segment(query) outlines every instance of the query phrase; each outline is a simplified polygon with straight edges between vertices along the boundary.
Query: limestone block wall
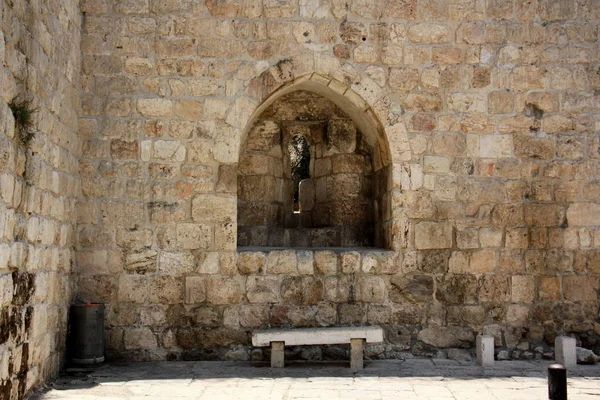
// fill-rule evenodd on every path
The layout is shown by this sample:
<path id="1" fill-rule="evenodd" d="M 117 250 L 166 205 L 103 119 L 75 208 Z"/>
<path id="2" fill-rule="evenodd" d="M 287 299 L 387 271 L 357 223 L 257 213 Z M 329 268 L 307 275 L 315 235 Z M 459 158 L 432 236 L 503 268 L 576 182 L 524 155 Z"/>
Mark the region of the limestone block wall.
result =
<path id="1" fill-rule="evenodd" d="M 85 18 L 82 51 L 81 173 L 83 198 L 79 205 L 77 277 L 79 299 L 108 302 L 107 333 L 110 356 L 132 359 L 249 358 L 249 330 L 281 323 L 339 324 L 376 321 L 386 326 L 386 343 L 380 357 L 395 357 L 401 349 L 424 355 L 471 345 L 475 333 L 491 332 L 513 357 L 541 357 L 557 333 L 575 334 L 586 347 L 597 346 L 600 232 L 598 171 L 600 62 L 598 42 L 599 2 L 592 0 L 346 0 L 233 0 L 215 1 L 177 0 L 82 1 Z M 286 277 L 315 293 L 328 284 L 318 273 L 319 260 L 306 261 L 306 276 L 300 277 L 299 252 L 260 255 L 248 265 L 237 251 L 237 162 L 252 123 L 276 100 L 296 90 L 312 91 L 332 101 L 349 116 L 378 155 L 374 157 L 375 187 L 383 199 L 376 212 L 382 222 L 376 242 L 393 253 L 383 272 L 370 268 L 344 270 L 341 254 L 328 274 L 340 280 L 340 291 L 358 287 L 376 298 L 352 297 L 338 303 L 331 295 L 311 296 L 305 300 L 280 294 Z M 271 295 L 271 287 L 279 288 L 279 296 Z M 307 306 L 293 308 L 298 300 Z"/>
<path id="2" fill-rule="evenodd" d="M 64 361 L 68 310 L 71 298 L 70 275 L 75 262 L 76 202 L 79 192 L 78 160 L 80 153 L 78 130 L 81 12 L 77 0 L 41 2 L 2 0 L 0 4 L 0 399 L 22 399 L 32 387 L 57 375 Z M 7 104 L 31 100 L 30 108 L 33 112 L 30 140 L 15 124 L 14 114 Z"/>

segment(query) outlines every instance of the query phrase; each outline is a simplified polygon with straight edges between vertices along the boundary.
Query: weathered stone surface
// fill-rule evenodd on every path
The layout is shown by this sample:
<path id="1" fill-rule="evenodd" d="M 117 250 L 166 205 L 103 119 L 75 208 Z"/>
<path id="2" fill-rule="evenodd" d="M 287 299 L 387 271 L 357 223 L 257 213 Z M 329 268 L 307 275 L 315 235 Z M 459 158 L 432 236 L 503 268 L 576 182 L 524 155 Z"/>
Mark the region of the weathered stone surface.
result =
<path id="1" fill-rule="evenodd" d="M 173 111 L 173 106 L 172 101 L 165 99 L 139 99 L 137 103 L 137 111 L 144 116 L 149 117 L 163 117 L 167 116 L 172 115 Z"/>
<path id="2" fill-rule="evenodd" d="M 310 275 L 314 274 L 314 255 L 312 251 L 305 251 L 301 250 L 297 252 L 298 273 L 304 275 Z"/>
<path id="3" fill-rule="evenodd" d="M 324 296 L 326 300 L 331 301 L 337 303 L 343 303 L 347 302 L 351 299 L 351 295 L 355 284 L 354 279 L 349 275 L 344 275 L 340 276 L 332 276 L 324 278 Z"/>
<path id="4" fill-rule="evenodd" d="M 472 347 L 474 340 L 473 332 L 469 328 L 456 326 L 440 327 L 433 327 L 427 328 L 420 331 L 417 336 L 417 339 L 422 341 L 427 344 L 435 347 L 442 348 L 452 347 L 457 348 L 467 348 Z"/>
<path id="5" fill-rule="evenodd" d="M 451 32 L 448 26 L 442 24 L 428 23 L 419 23 L 408 29 L 407 36 L 409 40 L 419 43 L 443 43 L 451 41 Z"/>
<path id="6" fill-rule="evenodd" d="M 317 278 L 311 277 L 288 277 L 283 280 L 281 288 L 281 296 L 285 304 L 317 304 L 323 299 L 323 282 Z"/>
<path id="7" fill-rule="evenodd" d="M 207 301 L 213 304 L 235 304 L 239 302 L 243 295 L 243 286 L 238 280 L 229 278 L 211 277 L 206 278 L 206 297 Z"/>
<path id="8" fill-rule="evenodd" d="M 169 276 L 155 276 L 150 280 L 149 287 L 149 296 L 148 300 L 150 303 L 165 304 L 180 304 L 183 299 L 183 279 L 179 277 Z"/>
<path id="9" fill-rule="evenodd" d="M 382 278 L 377 276 L 362 276 L 357 278 L 356 283 L 356 300 L 359 301 L 369 303 L 379 303 L 383 302 L 385 295 L 386 291 L 385 284 Z"/>
<path id="10" fill-rule="evenodd" d="M 535 283 L 534 278 L 529 276 L 518 275 L 512 277 L 511 284 L 511 301 L 515 303 L 532 303 L 535 297 Z"/>
<path id="11" fill-rule="evenodd" d="M 566 217 L 570 225 L 577 226 L 591 226 L 600 225 L 600 205 L 593 203 L 575 203 L 571 204 L 567 210 Z"/>
<path id="12" fill-rule="evenodd" d="M 181 223 L 176 226 L 177 244 L 179 248 L 192 250 L 208 248 L 212 242 L 212 236 L 213 230 L 211 226 L 202 224 Z"/>
<path id="13" fill-rule="evenodd" d="M 267 259 L 267 272 L 274 274 L 293 274 L 297 272 L 297 257 L 295 251 L 291 250 L 277 250 L 269 252 Z"/>
<path id="14" fill-rule="evenodd" d="M 147 328 L 135 328 L 125 330 L 123 338 L 124 347 L 129 350 L 138 349 L 154 349 L 157 345 L 157 341 L 155 336 L 151 330 Z"/>
<path id="15" fill-rule="evenodd" d="M 508 301 L 510 294 L 510 283 L 504 276 L 488 276 L 483 277 L 480 284 L 479 293 L 479 301 L 484 302 L 504 302 Z"/>
<path id="16" fill-rule="evenodd" d="M 415 244 L 418 249 L 431 249 L 450 248 L 452 244 L 453 227 L 448 223 L 444 222 L 421 222 L 416 225 L 415 238 Z"/>
<path id="17" fill-rule="evenodd" d="M 325 275 L 329 275 L 336 274 L 338 269 L 338 258 L 337 254 L 332 251 L 316 251 L 314 254 L 315 265 L 315 269 L 317 273 Z"/>
<path id="18" fill-rule="evenodd" d="M 201 194 L 194 197 L 192 201 L 192 217 L 194 221 L 203 222 L 228 222 L 232 221 L 235 215 L 237 205 L 234 197 L 230 196 L 207 194 Z"/>
<path id="19" fill-rule="evenodd" d="M 197 252 L 195 259 L 196 267 L 196 271 L 201 274 L 216 274 L 219 270 L 219 253 L 215 252 Z"/>
<path id="20" fill-rule="evenodd" d="M 278 303 L 280 298 L 281 282 L 280 278 L 273 276 L 260 277 L 256 276 L 248 276 L 246 283 L 248 301 L 252 303 Z"/>
<path id="21" fill-rule="evenodd" d="M 391 287 L 388 295 L 390 300 L 396 303 L 415 303 L 430 302 L 433 300 L 434 284 L 433 277 L 426 275 L 419 275 L 405 276 L 401 274 L 396 274 L 391 279 Z"/>
<path id="22" fill-rule="evenodd" d="M 595 301 L 597 298 L 597 291 L 599 287 L 598 279 L 597 277 L 575 276 L 563 276 L 563 292 L 565 300 L 574 301 Z"/>
<path id="23" fill-rule="evenodd" d="M 398 260 L 398 255 L 393 252 L 378 252 L 372 251 L 363 255 L 362 260 L 362 271 L 366 273 L 383 274 L 392 274 L 398 271 L 400 266 Z"/>
<path id="24" fill-rule="evenodd" d="M 148 298 L 148 277 L 136 275 L 121 275 L 119 280 L 118 297 L 119 300 L 124 302 L 141 303 L 145 303 Z"/>
<path id="25" fill-rule="evenodd" d="M 361 267 L 361 257 L 360 253 L 356 252 L 342 252 L 340 255 L 340 268 L 342 273 L 347 274 L 355 273 L 359 271 Z"/>
<path id="26" fill-rule="evenodd" d="M 472 304 L 476 302 L 477 298 L 478 283 L 476 277 L 472 275 L 464 275 L 449 275 L 443 278 L 437 278 L 437 287 L 435 296 L 438 301 L 445 304 L 454 304 L 458 305 L 467 304 Z"/>
<path id="27" fill-rule="evenodd" d="M 189 276 L 185 278 L 185 303 L 190 304 L 194 304 L 204 302 L 206 298 L 206 278 L 197 276 Z"/>
<path id="28" fill-rule="evenodd" d="M 595 364 L 597 363 L 599 356 L 595 355 L 593 351 L 580 347 L 576 347 L 576 350 L 577 364 L 588 364 L 586 365 Z"/>
<path id="29" fill-rule="evenodd" d="M 239 252 L 237 259 L 237 267 L 240 274 L 248 275 L 253 274 L 261 274 L 265 271 L 267 257 L 266 259 L 265 253 L 259 252 L 251 252 Z"/>
<path id="30" fill-rule="evenodd" d="M 193 254 L 186 252 L 166 252 L 162 251 L 160 255 L 159 260 L 159 269 L 161 273 L 165 273 L 173 276 L 177 276 L 190 273 L 195 270 L 195 262 Z"/>

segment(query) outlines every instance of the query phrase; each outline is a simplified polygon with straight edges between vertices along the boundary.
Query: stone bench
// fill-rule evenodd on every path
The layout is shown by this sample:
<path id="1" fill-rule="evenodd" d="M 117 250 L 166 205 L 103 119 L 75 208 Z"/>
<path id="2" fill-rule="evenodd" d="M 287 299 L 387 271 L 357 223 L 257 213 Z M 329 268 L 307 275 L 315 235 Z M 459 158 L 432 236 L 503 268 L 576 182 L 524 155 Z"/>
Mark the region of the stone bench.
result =
<path id="1" fill-rule="evenodd" d="M 377 326 L 371 326 L 367 327 L 343 327 L 321 328 L 289 329 L 283 329 L 260 331 L 253 332 L 252 337 L 252 346 L 261 347 L 271 346 L 271 368 L 280 368 L 284 366 L 284 346 L 305 345 L 344 344 L 350 344 L 351 348 L 351 368 L 354 370 L 359 370 L 363 368 L 363 354 L 364 342 L 371 343 L 383 342 L 383 332 L 381 327 Z"/>

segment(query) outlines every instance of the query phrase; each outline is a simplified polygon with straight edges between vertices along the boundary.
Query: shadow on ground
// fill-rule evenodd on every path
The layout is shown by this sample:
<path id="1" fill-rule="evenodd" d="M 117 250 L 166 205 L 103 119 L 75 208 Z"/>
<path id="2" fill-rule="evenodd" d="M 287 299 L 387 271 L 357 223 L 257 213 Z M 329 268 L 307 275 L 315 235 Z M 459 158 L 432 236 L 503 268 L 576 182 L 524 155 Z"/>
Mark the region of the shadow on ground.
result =
<path id="1" fill-rule="evenodd" d="M 546 378 L 548 365 L 553 361 L 506 361 L 498 362 L 492 367 L 483 368 L 472 362 L 462 362 L 450 360 L 411 359 L 405 361 L 395 360 L 365 361 L 365 369 L 356 373 L 351 371 L 347 362 L 289 362 L 284 369 L 271 369 L 268 363 L 243 361 L 222 362 L 218 361 L 128 363 L 124 362 L 115 362 L 87 368 L 67 368 L 55 382 L 48 385 L 47 389 L 31 395 L 30 400 L 42 399 L 45 392 L 51 390 L 62 391 L 91 388 L 100 385 L 127 383 L 139 381 L 150 384 L 167 380 L 180 381 L 218 381 L 230 379 L 252 380 L 288 378 L 298 379 L 323 378 L 346 378 L 350 379 L 364 377 L 417 379 L 421 377 L 430 380 L 479 380 L 487 378 Z M 569 373 L 569 377 L 590 378 L 600 378 L 600 365 L 574 367 Z"/>

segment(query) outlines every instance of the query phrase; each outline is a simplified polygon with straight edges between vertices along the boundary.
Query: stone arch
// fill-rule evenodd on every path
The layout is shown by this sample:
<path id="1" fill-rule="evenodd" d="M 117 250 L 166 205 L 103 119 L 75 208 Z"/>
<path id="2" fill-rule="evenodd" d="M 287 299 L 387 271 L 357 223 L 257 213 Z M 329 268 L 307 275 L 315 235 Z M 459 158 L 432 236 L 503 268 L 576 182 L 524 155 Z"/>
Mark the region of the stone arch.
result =
<path id="1" fill-rule="evenodd" d="M 295 91 L 308 91 L 328 99 L 347 114 L 361 131 L 366 142 L 375 149 L 373 160 L 373 166 L 377 171 L 386 170 L 379 180 L 385 187 L 379 211 L 376 246 L 385 248 L 398 249 L 405 246 L 397 244 L 407 242 L 406 237 L 398 238 L 394 231 L 401 231 L 402 236 L 407 236 L 406 228 L 398 229 L 398 222 L 394 221 L 391 202 L 393 182 L 399 179 L 393 176 L 395 170 L 392 163 L 409 161 L 411 156 L 405 129 L 402 123 L 389 123 L 387 116 L 387 99 L 382 88 L 367 76 L 357 79 L 344 79 L 344 71 L 338 70 L 325 74 L 312 71 L 298 76 L 293 71 L 302 69 L 297 67 L 302 64 L 287 59 L 266 70 L 260 75 L 250 81 L 243 93 L 239 95 L 227 116 L 227 122 L 238 129 L 238 160 L 243 151 L 244 144 L 254 123 L 265 110 L 279 99 Z M 346 83 L 336 79 L 335 75 L 343 79 Z"/>
<path id="2" fill-rule="evenodd" d="M 377 146 L 380 152 L 381 158 L 377 160 L 377 167 L 391 165 L 392 159 L 386 133 L 386 128 L 380 121 L 371 105 L 349 86 L 335 79 L 316 73 L 287 80 L 279 83 L 272 82 L 273 70 L 271 69 L 266 71 L 260 76 L 251 81 L 248 87 L 248 92 L 261 101 L 252 114 L 248 116 L 241 133 L 240 143 L 245 143 L 250 128 L 263 111 L 283 96 L 292 92 L 303 90 L 315 93 L 324 97 L 333 102 L 351 118 L 362 132 L 370 145 Z"/>

